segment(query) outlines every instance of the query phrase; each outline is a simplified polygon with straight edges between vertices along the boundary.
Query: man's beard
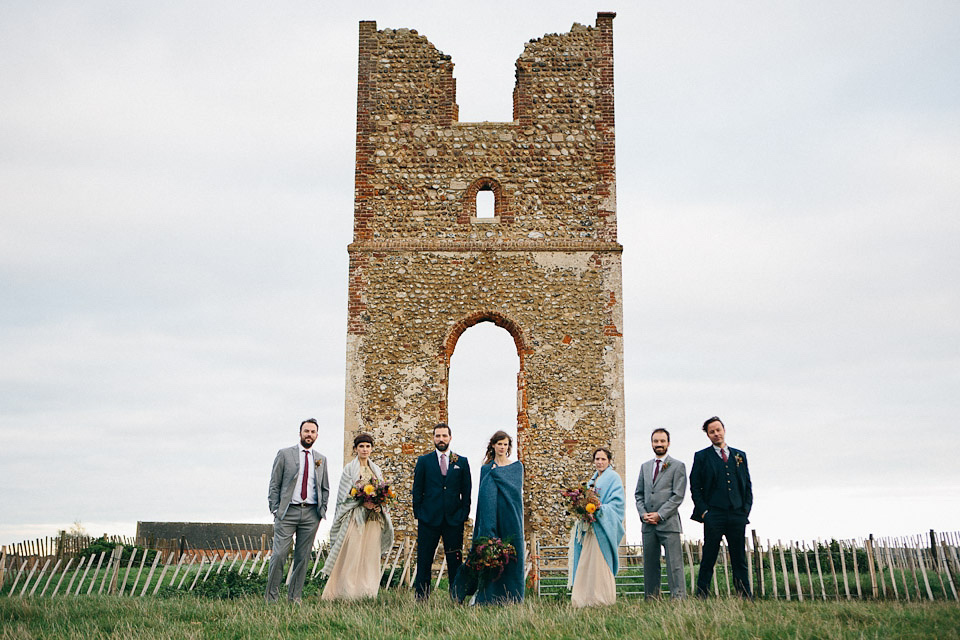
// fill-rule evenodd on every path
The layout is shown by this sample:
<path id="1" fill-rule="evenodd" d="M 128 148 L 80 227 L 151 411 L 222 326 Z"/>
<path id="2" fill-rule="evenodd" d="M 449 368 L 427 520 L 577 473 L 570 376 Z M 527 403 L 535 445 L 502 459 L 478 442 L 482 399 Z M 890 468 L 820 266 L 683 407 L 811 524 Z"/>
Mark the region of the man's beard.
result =
<path id="1" fill-rule="evenodd" d="M 435 448 L 441 452 L 445 452 L 448 449 L 449 443 L 439 442 L 440 443 L 435 443 Z"/>
<path id="2" fill-rule="evenodd" d="M 303 438 L 302 440 L 301 438 L 300 443 L 305 449 L 310 449 L 313 443 L 314 442 L 306 442 Z"/>
<path id="3" fill-rule="evenodd" d="M 658 456 L 664 455 L 666 452 L 666 448 L 664 447 L 654 447 L 654 453 Z"/>

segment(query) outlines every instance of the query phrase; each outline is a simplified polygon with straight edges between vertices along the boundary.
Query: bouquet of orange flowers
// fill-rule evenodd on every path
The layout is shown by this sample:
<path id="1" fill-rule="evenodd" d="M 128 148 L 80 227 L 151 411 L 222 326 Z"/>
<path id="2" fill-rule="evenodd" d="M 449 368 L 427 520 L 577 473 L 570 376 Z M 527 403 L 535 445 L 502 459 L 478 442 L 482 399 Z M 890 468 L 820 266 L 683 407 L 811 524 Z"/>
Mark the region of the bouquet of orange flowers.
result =
<path id="1" fill-rule="evenodd" d="M 601 517 L 601 503 L 598 495 L 594 489 L 588 487 L 586 483 L 582 483 L 578 486 L 561 490 L 561 494 L 567 501 L 567 513 L 574 516 L 577 520 L 581 521 L 585 524 L 591 524 Z"/>
<path id="2" fill-rule="evenodd" d="M 364 506 L 371 508 L 387 506 L 393 501 L 396 496 L 395 492 L 392 488 L 391 483 L 385 481 L 378 483 L 366 482 L 359 480 L 350 491 L 350 496 L 355 499 Z"/>

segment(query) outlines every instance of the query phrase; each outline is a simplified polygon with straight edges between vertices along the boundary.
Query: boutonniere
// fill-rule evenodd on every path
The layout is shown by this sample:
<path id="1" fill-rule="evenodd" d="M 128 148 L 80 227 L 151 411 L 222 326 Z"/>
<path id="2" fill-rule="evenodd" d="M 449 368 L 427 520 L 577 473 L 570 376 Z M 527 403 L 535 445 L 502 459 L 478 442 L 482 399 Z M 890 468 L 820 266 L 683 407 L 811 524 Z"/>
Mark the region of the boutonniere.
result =
<path id="1" fill-rule="evenodd" d="M 743 461 L 743 459 L 739 453 L 735 454 L 735 459 L 737 467 L 739 467 Z"/>
<path id="2" fill-rule="evenodd" d="M 670 464 L 670 462 L 666 460 L 661 468 L 661 472 L 665 471 L 669 468 Z"/>
<path id="3" fill-rule="evenodd" d="M 315 467 L 319 467 L 323 464 L 323 460 L 322 458 L 320 459 L 316 459 L 315 462 Z"/>
<path id="4" fill-rule="evenodd" d="M 451 453 L 450 458 L 451 464 L 457 465 L 455 464 L 458 462 L 459 456 L 455 453 Z"/>

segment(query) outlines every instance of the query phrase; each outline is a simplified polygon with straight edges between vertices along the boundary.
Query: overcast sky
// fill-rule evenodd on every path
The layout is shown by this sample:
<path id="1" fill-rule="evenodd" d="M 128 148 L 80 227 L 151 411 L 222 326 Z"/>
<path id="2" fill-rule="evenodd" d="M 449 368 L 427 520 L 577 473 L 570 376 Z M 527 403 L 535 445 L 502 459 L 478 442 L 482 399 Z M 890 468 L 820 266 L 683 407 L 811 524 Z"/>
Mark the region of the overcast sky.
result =
<path id="1" fill-rule="evenodd" d="M 8 0 L 0 4 L 0 488 L 0 544 L 50 534 L 78 520 L 92 533 L 133 533 L 137 520 L 271 522 L 266 501 L 269 467 L 278 448 L 294 444 L 300 419 L 317 416 L 336 483 L 341 465 L 345 355 L 347 255 L 352 229 L 358 20 L 416 29 L 454 61 L 461 121 L 509 121 L 515 62 L 527 40 L 595 21 L 597 11 L 618 11 L 614 26 L 619 240 L 624 247 L 627 461 L 615 461 L 631 493 L 654 426 L 672 431 L 672 455 L 691 464 L 694 451 L 709 444 L 699 425 L 711 414 L 725 419 L 729 443 L 749 455 L 755 493 L 752 526 L 761 538 L 805 540 L 960 529 L 960 469 L 956 463 L 960 409 L 960 37 L 960 5 L 954 1 L 634 2 L 593 6 L 580 1 L 460 3 L 450 2 L 70 2 Z M 465 332 L 453 358 L 451 410 L 455 449 L 476 460 L 493 429 L 514 425 L 516 355 L 506 331 L 482 324 Z M 701 537 L 689 497 L 681 509 L 687 536 Z M 628 539 L 639 540 L 639 518 L 628 508 Z"/>

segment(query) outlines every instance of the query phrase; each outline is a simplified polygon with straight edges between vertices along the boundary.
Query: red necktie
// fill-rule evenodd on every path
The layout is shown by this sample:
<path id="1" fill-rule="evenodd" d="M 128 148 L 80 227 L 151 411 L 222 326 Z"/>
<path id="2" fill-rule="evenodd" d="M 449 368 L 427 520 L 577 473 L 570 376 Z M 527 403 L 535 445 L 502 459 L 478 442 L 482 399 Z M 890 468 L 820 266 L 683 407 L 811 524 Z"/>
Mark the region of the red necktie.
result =
<path id="1" fill-rule="evenodd" d="M 653 477 L 653 483 L 656 480 L 660 471 L 661 460 L 657 458 L 656 463 L 656 468 Z"/>
<path id="2" fill-rule="evenodd" d="M 721 456 L 724 463 L 726 463 L 728 459 L 728 457 L 725 449 L 721 449 Z"/>
<path id="3" fill-rule="evenodd" d="M 307 500 L 307 484 L 309 472 L 308 461 L 308 457 L 309 451 L 304 450 L 304 457 L 303 476 L 301 488 L 301 500 Z"/>
<path id="4" fill-rule="evenodd" d="M 441 472 L 443 476 L 447 476 L 447 469 L 448 471 L 446 456 L 445 454 L 441 454 L 440 463 Z"/>

